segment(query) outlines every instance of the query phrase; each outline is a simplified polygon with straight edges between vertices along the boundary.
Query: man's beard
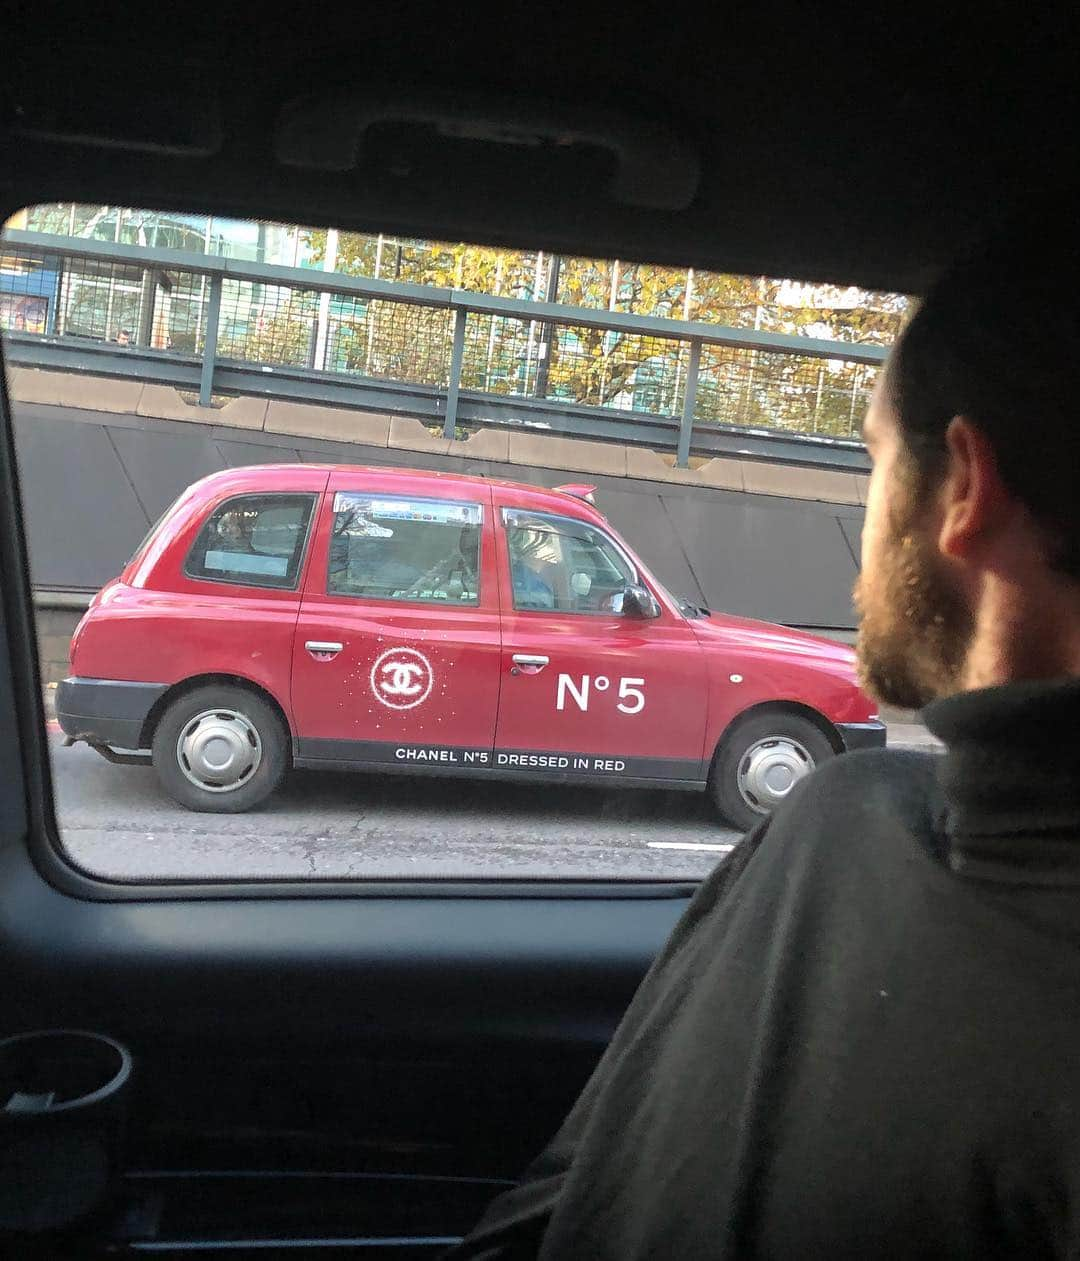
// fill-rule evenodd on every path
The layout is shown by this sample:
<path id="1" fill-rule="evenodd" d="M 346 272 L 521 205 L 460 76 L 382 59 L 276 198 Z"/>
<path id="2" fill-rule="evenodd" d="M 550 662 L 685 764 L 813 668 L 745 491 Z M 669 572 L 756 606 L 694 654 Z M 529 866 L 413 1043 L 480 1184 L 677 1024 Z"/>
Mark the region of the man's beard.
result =
<path id="1" fill-rule="evenodd" d="M 860 682 L 864 690 L 880 702 L 906 709 L 919 709 L 931 701 L 957 691 L 974 626 L 972 613 L 942 567 L 940 558 L 922 536 L 906 527 L 892 530 L 889 543 L 881 557 L 871 587 L 861 575 L 855 586 L 854 600 L 860 615 L 857 649 Z"/>

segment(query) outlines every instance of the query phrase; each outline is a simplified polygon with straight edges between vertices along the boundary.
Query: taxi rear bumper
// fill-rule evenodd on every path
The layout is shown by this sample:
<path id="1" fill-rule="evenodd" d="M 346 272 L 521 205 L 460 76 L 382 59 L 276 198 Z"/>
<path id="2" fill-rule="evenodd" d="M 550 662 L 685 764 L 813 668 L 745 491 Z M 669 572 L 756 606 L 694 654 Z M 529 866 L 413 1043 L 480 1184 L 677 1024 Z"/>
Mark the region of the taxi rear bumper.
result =
<path id="1" fill-rule="evenodd" d="M 122 749 L 140 749 L 146 719 L 157 700 L 167 691 L 167 684 L 148 683 L 69 677 L 58 684 L 56 699 L 56 717 L 61 728 L 69 738 Z"/>

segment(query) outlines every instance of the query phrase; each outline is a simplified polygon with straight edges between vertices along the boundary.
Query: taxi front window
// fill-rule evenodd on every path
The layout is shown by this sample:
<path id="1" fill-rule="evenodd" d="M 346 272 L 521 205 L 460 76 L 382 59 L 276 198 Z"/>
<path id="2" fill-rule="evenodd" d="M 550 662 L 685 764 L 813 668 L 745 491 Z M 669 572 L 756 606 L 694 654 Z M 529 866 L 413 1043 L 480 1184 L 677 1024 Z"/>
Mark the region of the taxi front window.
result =
<path id="1" fill-rule="evenodd" d="M 589 614 L 611 612 L 611 598 L 638 581 L 635 569 L 612 541 L 601 531 L 582 521 L 508 509 L 504 511 L 515 609 Z"/>
<path id="2" fill-rule="evenodd" d="M 312 494 L 268 494 L 238 496 L 226 501 L 213 512 L 200 532 L 186 561 L 185 572 L 188 577 L 237 585 L 293 589 L 297 585 L 315 498 Z"/>

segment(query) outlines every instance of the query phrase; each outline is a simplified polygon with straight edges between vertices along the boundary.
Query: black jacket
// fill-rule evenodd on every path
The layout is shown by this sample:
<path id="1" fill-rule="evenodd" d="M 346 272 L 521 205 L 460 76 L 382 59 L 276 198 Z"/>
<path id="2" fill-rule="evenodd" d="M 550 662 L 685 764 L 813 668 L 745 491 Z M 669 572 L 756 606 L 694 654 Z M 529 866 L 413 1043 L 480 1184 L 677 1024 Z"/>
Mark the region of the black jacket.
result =
<path id="1" fill-rule="evenodd" d="M 756 830 L 708 877 L 636 996 L 610 1047 L 561 1131 L 515 1189 L 500 1197 L 454 1258 L 691 1261 L 697 1258 L 964 1258 L 1080 1256 L 1080 682 L 1018 686 L 962 695 L 931 707 L 926 721 L 948 744 L 948 754 L 875 751 L 839 757 L 809 778 L 769 823 Z"/>

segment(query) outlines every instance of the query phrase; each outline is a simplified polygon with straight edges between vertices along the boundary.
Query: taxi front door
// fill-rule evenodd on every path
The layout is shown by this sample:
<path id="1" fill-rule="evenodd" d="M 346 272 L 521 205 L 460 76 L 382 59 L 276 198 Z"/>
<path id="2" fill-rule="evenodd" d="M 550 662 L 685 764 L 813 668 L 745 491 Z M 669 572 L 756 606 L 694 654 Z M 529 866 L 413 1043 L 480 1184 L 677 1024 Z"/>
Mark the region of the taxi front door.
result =
<path id="1" fill-rule="evenodd" d="M 520 514 L 496 507 L 496 536 L 503 606 L 502 682 L 493 765 L 503 771 L 675 786 L 701 783 L 708 772 L 702 760 L 708 701 L 702 650 L 687 621 L 661 600 L 657 617 L 645 619 L 609 611 L 618 588 L 629 580 L 642 580 L 628 554 L 596 528 L 537 513 Z"/>

